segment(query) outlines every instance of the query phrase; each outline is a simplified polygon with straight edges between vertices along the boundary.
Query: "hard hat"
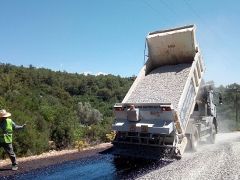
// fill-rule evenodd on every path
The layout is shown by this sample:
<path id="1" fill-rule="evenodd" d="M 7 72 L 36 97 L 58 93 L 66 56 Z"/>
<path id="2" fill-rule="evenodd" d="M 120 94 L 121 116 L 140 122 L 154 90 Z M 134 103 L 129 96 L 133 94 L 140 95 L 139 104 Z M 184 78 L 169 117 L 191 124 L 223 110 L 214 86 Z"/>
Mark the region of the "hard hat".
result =
<path id="1" fill-rule="evenodd" d="M 3 117 L 10 117 L 11 115 L 12 114 L 8 112 L 4 109 L 3 109 L 1 110 L 0 111 L 0 118 Z"/>

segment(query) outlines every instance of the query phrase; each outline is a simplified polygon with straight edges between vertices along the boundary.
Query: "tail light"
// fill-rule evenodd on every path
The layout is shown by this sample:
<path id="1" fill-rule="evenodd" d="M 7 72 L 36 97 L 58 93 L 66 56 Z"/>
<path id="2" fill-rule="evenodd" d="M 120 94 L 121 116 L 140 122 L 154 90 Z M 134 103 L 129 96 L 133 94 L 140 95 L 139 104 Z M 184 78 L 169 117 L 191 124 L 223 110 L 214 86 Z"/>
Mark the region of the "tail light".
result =
<path id="1" fill-rule="evenodd" d="M 171 107 L 161 107 L 161 110 L 164 111 L 171 111 Z"/>

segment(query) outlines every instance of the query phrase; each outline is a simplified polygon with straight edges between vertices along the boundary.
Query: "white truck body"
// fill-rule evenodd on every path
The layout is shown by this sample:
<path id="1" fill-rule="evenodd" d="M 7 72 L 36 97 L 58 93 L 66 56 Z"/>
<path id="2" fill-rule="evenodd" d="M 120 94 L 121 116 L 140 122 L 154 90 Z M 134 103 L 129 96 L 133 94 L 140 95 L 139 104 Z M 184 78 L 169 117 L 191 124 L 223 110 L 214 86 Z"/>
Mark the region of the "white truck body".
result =
<path id="1" fill-rule="evenodd" d="M 193 116 L 194 107 L 196 106 L 197 99 L 205 68 L 201 54 L 196 43 L 195 34 L 195 26 L 191 25 L 173 29 L 149 33 L 146 39 L 148 47 L 148 59 L 135 80 L 122 102 L 114 105 L 115 121 L 111 128 L 118 133 L 113 143 L 118 151 L 116 154 L 134 156 L 134 152 L 138 146 L 153 147 L 170 147 L 176 154 L 181 155 L 184 151 L 187 144 L 187 137 L 190 141 L 195 136 L 200 136 L 202 127 L 208 132 L 212 131 L 212 126 L 207 127 L 206 124 L 213 121 L 214 116 L 208 117 L 206 112 Z M 207 106 L 204 105 L 208 102 L 201 103 L 199 100 L 200 107 L 206 110 Z M 205 121 L 197 125 L 197 119 Z M 135 109 L 128 109 L 133 105 Z M 131 147 L 133 148 L 133 153 L 130 152 Z M 209 102 L 210 107 L 213 103 Z M 158 151 L 156 148 L 154 152 Z"/>

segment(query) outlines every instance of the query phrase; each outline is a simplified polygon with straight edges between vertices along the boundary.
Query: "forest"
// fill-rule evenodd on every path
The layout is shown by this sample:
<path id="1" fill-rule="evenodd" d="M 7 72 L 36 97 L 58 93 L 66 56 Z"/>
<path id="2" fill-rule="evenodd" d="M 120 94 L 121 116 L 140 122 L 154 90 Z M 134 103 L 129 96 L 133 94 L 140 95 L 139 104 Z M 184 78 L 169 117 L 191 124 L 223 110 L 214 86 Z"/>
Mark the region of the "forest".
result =
<path id="1" fill-rule="evenodd" d="M 15 151 L 18 156 L 26 156 L 38 154 L 49 150 L 52 148 L 58 150 L 75 147 L 76 142 L 82 141 L 92 145 L 108 141 L 106 134 L 111 133 L 111 125 L 114 119 L 113 114 L 113 105 L 117 102 L 121 102 L 136 77 L 123 77 L 111 75 L 99 75 L 97 76 L 63 72 L 42 68 L 37 68 L 32 66 L 26 67 L 2 63 L 0 66 L 0 109 L 5 109 L 12 114 L 12 119 L 15 123 L 20 125 L 26 123 L 27 125 L 25 129 L 21 131 L 15 131 L 13 144 Z M 223 100 L 223 104 L 217 106 L 219 121 L 219 125 L 222 131 L 239 129 L 239 118 L 238 114 L 240 94 L 240 85 L 235 83 L 225 86 L 215 87 L 215 91 L 222 94 Z M 3 149 L 0 149 L 0 155 L 4 156 Z M 50 146 L 51 141 L 54 145 Z"/>
<path id="2" fill-rule="evenodd" d="M 15 123 L 20 125 L 26 123 L 27 125 L 25 129 L 21 131 L 15 131 L 13 143 L 17 156 L 27 156 L 41 153 L 49 150 L 49 141 L 54 142 L 54 147 L 50 147 L 59 150 L 74 147 L 74 142 L 83 140 L 90 144 L 95 144 L 107 141 L 106 134 L 111 132 L 111 125 L 113 121 L 113 104 L 121 101 L 133 82 L 134 77 L 127 78 L 123 78 L 119 76 L 107 75 L 100 75 L 96 76 L 92 75 L 77 74 L 73 74 L 65 72 L 55 72 L 48 69 L 36 68 L 31 65 L 27 68 L 22 66 L 20 67 L 8 64 L 0 64 L 0 109 L 5 109 L 12 114 L 12 119 Z M 0 153 L 3 154 L 3 150 L 0 148 Z"/>

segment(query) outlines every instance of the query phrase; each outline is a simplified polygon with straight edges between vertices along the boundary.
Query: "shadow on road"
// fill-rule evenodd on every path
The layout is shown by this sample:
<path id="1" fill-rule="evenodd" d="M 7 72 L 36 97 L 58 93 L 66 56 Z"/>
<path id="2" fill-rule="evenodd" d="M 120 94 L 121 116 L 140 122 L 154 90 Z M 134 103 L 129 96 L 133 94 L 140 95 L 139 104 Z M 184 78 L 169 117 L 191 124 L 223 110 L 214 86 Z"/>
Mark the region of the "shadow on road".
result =
<path id="1" fill-rule="evenodd" d="M 161 158 L 158 160 L 153 160 L 141 158 L 135 158 L 120 156 L 114 156 L 113 154 L 113 161 L 112 163 L 115 168 L 115 172 L 117 177 L 120 179 L 134 179 L 141 176 L 154 170 L 159 169 L 177 160 L 173 159 L 165 158 L 164 153 Z M 114 150 L 113 146 L 112 148 L 107 149 L 104 151 L 100 152 L 100 154 L 112 154 L 112 153 Z"/>
<path id="2" fill-rule="evenodd" d="M 134 179 L 150 172 L 154 170 L 159 169 L 171 163 L 176 160 L 170 159 L 151 160 L 141 159 L 137 159 L 121 157 L 115 157 L 113 161 L 113 163 L 116 169 L 117 177 L 121 179 Z"/>

